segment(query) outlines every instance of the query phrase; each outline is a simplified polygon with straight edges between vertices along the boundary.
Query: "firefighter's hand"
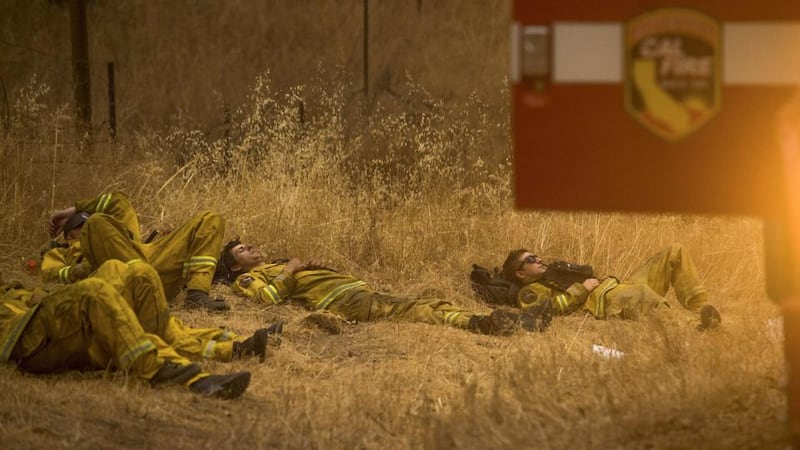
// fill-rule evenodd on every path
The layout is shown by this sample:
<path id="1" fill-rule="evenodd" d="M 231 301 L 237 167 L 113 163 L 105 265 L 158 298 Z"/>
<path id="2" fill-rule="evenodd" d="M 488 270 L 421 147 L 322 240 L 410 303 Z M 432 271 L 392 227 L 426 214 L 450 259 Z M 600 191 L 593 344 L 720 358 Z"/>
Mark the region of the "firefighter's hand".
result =
<path id="1" fill-rule="evenodd" d="M 92 266 L 88 261 L 84 260 L 83 262 L 74 265 L 70 268 L 69 275 L 70 282 L 74 282 L 85 279 L 91 274 L 92 270 Z"/>
<path id="2" fill-rule="evenodd" d="M 291 273 L 289 274 L 294 274 L 299 271 L 305 269 L 306 264 L 302 262 L 299 258 L 293 257 L 286 262 L 284 268 L 284 272 Z"/>
<path id="3" fill-rule="evenodd" d="M 51 215 L 47 225 L 47 229 L 50 237 L 54 239 L 61 230 L 63 226 L 70 217 L 76 213 L 76 208 L 73 206 L 60 211 L 55 212 Z"/>
<path id="4" fill-rule="evenodd" d="M 30 307 L 37 305 L 41 303 L 45 296 L 46 295 L 41 292 L 36 292 L 32 293 L 31 297 L 25 301 L 26 305 Z"/>
<path id="5" fill-rule="evenodd" d="M 582 283 L 585 288 L 590 292 L 596 288 L 600 283 L 599 279 L 593 278 L 588 278 Z"/>
<path id="6" fill-rule="evenodd" d="M 305 265 L 305 270 L 312 270 L 329 269 L 326 265 L 322 260 L 318 259 L 310 259 Z"/>

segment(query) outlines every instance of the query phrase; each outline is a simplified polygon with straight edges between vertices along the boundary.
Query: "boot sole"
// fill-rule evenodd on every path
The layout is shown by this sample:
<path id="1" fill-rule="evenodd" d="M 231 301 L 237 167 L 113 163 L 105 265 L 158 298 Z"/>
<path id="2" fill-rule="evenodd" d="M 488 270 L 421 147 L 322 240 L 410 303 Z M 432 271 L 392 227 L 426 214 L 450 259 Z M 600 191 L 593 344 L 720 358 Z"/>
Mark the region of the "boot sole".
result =
<path id="1" fill-rule="evenodd" d="M 207 394 L 212 397 L 224 399 L 234 399 L 240 397 L 245 392 L 249 385 L 251 377 L 250 372 L 240 372 L 231 375 L 218 385 L 217 384 L 217 389 Z"/>
<path id="2" fill-rule="evenodd" d="M 710 305 L 704 305 L 700 312 L 701 324 L 696 328 L 700 331 L 703 331 L 713 329 L 719 327 L 721 323 L 721 316 L 718 310 L 714 306 Z"/>

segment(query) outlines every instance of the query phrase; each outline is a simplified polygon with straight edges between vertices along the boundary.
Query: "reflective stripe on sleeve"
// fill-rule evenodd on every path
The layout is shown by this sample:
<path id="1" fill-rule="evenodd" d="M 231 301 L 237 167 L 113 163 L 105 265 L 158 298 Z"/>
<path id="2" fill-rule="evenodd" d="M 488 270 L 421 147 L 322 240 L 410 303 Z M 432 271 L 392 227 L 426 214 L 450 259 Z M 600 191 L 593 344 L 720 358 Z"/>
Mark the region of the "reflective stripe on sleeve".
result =
<path id="1" fill-rule="evenodd" d="M 558 294 L 554 299 L 559 308 L 562 313 L 566 313 L 568 309 L 569 305 L 566 295 L 562 294 Z"/>
<path id="2" fill-rule="evenodd" d="M 69 283 L 69 274 L 71 267 L 72 266 L 66 266 L 59 269 L 58 274 L 59 280 L 64 283 Z"/>
<path id="3" fill-rule="evenodd" d="M 270 300 L 274 304 L 280 303 L 281 299 L 277 290 L 273 285 L 269 285 L 262 287 L 260 291 L 264 293 Z"/>

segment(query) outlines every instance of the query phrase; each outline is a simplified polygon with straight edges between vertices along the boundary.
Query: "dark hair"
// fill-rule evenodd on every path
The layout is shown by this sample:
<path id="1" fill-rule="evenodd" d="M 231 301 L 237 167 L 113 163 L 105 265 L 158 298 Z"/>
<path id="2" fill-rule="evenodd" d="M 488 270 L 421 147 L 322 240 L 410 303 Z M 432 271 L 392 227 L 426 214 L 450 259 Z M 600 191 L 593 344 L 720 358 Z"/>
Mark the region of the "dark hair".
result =
<path id="1" fill-rule="evenodd" d="M 66 240 L 68 233 L 72 230 L 83 226 L 83 225 L 89 217 L 89 213 L 81 211 L 73 214 L 66 222 L 62 227 L 63 235 Z"/>
<path id="2" fill-rule="evenodd" d="M 503 264 L 502 269 L 502 274 L 505 279 L 510 282 L 519 283 L 519 279 L 517 278 L 516 273 L 519 269 L 520 257 L 529 251 L 525 249 L 521 248 L 520 249 L 512 250 L 507 257 Z"/>
<path id="3" fill-rule="evenodd" d="M 232 252 L 233 248 L 241 244 L 240 237 L 236 236 L 225 244 L 220 254 L 219 261 L 214 276 L 214 281 L 229 284 L 242 272 L 240 271 L 236 271 L 230 270 L 232 266 L 236 265 L 236 260 Z"/>

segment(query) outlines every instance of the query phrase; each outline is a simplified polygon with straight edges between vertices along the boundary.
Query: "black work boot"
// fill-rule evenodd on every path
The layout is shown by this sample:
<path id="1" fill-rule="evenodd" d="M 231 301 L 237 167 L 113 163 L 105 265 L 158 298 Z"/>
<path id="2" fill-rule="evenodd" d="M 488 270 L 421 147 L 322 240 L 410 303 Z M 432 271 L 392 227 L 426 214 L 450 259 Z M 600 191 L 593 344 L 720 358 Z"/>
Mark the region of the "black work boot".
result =
<path id="1" fill-rule="evenodd" d="M 714 329 L 720 326 L 721 322 L 721 316 L 718 310 L 714 306 L 706 304 L 702 307 L 700 311 L 700 317 L 701 323 L 697 326 L 697 330 L 704 331 Z"/>
<path id="2" fill-rule="evenodd" d="M 228 375 L 211 375 L 192 383 L 189 387 L 193 392 L 207 396 L 225 399 L 233 399 L 242 395 L 246 390 L 249 385 L 250 379 L 250 372 L 243 371 Z"/>
<path id="3" fill-rule="evenodd" d="M 548 299 L 537 307 L 524 310 L 520 316 L 520 324 L 525 331 L 537 331 L 542 332 L 549 326 L 552 320 L 552 310 L 550 300 Z"/>
<path id="4" fill-rule="evenodd" d="M 520 316 L 520 314 L 515 311 L 503 309 L 497 309 L 491 312 L 489 317 L 491 321 L 494 332 L 493 334 L 504 335 L 509 335 L 513 333 L 517 327 Z"/>
<path id="5" fill-rule="evenodd" d="M 203 308 L 213 312 L 219 312 L 228 311 L 230 308 L 228 304 L 221 298 L 212 299 L 207 292 L 200 290 L 193 289 L 188 291 L 183 305 L 188 309 Z"/>
<path id="6" fill-rule="evenodd" d="M 303 320 L 304 323 L 317 327 L 333 335 L 338 334 L 343 334 L 345 327 L 348 323 L 345 319 L 337 314 L 325 311 L 315 311 L 308 314 Z"/>
<path id="7" fill-rule="evenodd" d="M 155 375 L 150 380 L 150 385 L 155 386 L 169 384 L 183 384 L 201 372 L 200 366 L 196 364 L 180 365 L 169 361 L 164 363 Z"/>
<path id="8" fill-rule="evenodd" d="M 268 342 L 268 344 L 277 347 L 279 347 L 282 341 L 281 337 L 284 321 L 279 319 L 268 327 L 266 328 L 268 335 L 273 336 Z"/>
<path id="9" fill-rule="evenodd" d="M 259 362 L 263 362 L 266 358 L 267 344 L 269 334 L 269 330 L 265 327 L 254 332 L 254 334 L 242 342 L 233 342 L 233 359 L 242 359 L 246 357 L 254 356 L 258 358 Z"/>
<path id="10" fill-rule="evenodd" d="M 485 315 L 475 315 L 470 318 L 467 327 L 467 329 L 474 332 L 484 334 L 492 334 L 491 325 L 490 321 L 489 316 Z"/>
<path id="11" fill-rule="evenodd" d="M 476 315 L 471 317 L 467 327 L 470 330 L 484 334 L 497 335 L 508 335 L 512 334 L 516 327 L 520 315 L 513 311 L 505 309 L 496 309 L 489 315 Z"/>

